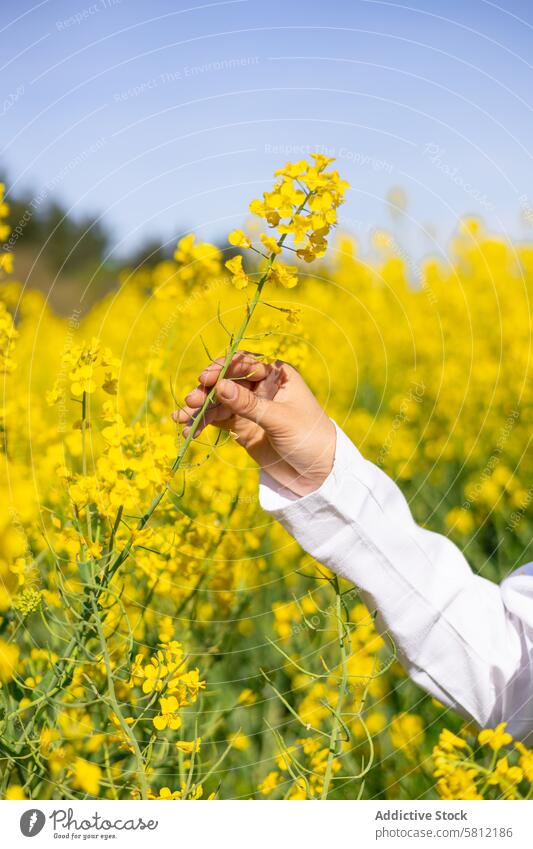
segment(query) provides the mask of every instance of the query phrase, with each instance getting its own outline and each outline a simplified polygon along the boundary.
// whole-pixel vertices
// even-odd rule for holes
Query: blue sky
[[[60,197],[74,211],[101,214],[113,237],[117,256],[154,237],[172,241],[185,229],[193,229],[203,238],[216,238],[242,223],[248,200],[269,185],[274,168],[313,149],[332,152],[352,187],[341,218],[365,241],[371,228],[389,223],[385,195],[392,186],[402,186],[408,197],[407,215],[400,227],[419,254],[446,242],[461,214],[480,213],[491,227],[519,239],[527,235],[519,210],[533,208],[532,87],[533,8],[519,0],[408,3],[355,0],[329,3],[240,0],[209,3],[125,0],[26,1],[3,6],[0,165],[7,170],[11,191],[26,189]]]

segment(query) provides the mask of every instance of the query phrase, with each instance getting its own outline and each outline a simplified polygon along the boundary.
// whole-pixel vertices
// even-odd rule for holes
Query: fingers
[[[261,362],[251,353],[242,351],[237,353],[230,364],[225,376],[229,378],[245,378],[251,381],[255,382],[263,380],[268,374],[270,370],[269,366]],[[212,387],[218,379],[221,370],[225,361],[225,357],[220,357],[203,370],[199,376],[199,381],[203,386]]]
[[[177,423],[184,423],[193,417],[196,410],[192,408],[185,405],[172,413],[172,419]]]
[[[190,392],[184,399],[187,406],[194,408],[200,408],[204,403],[209,393],[210,388],[203,385],[200,385]],[[248,380],[242,380],[241,384],[247,388],[251,388],[254,384]]]
[[[209,392],[209,389],[204,386],[198,386],[186,395],[184,400],[186,405],[193,408],[198,408],[202,406],[206,399]]]
[[[196,431],[197,435],[207,424],[223,421],[231,418],[233,414],[229,409],[219,402],[210,407],[202,418],[201,425]],[[186,425],[182,434],[186,437],[193,422],[198,417],[199,408],[195,408],[185,405],[172,413],[173,420],[177,423]]]
[[[224,375],[224,379],[220,381],[220,373],[226,361],[222,356],[209,365],[199,376],[200,384],[187,395],[183,407],[173,413],[173,420],[185,426],[183,433],[186,438],[191,425],[216,383],[216,401],[209,408],[198,425],[194,435],[198,435],[208,424],[227,420],[236,414],[255,423],[270,431],[281,426],[283,417],[279,404],[272,406],[271,402],[286,377],[285,371],[291,367],[280,361],[268,365],[259,361],[254,353],[242,351],[235,355]]]
[[[258,398],[266,398],[268,401],[274,399],[284,378],[284,376],[277,362],[270,366],[270,370],[266,377],[258,384],[245,384],[248,382],[244,382],[240,385],[246,385],[246,387],[253,389]]]
[[[210,408],[201,418],[195,432],[194,438],[197,438],[206,427],[211,424],[217,424],[222,427],[222,422],[228,422],[232,417],[232,413],[223,405],[219,403],[215,406]],[[184,428],[182,434],[186,439],[189,434],[194,420],[195,422],[197,417],[193,416]]]
[[[284,425],[284,419],[283,406],[260,396],[232,380],[223,379],[217,385],[217,396],[223,405],[234,414],[260,425],[268,432],[274,432]]]

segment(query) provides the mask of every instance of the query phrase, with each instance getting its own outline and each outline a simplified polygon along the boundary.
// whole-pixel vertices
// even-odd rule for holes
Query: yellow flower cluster
[[[304,160],[294,163],[288,163],[275,174],[280,177],[270,192],[264,192],[262,200],[256,199],[251,202],[250,211],[264,220],[270,227],[277,230],[277,237],[264,233],[260,234],[261,249],[254,246],[252,237],[241,230],[234,230],[227,239],[232,246],[252,251],[266,259],[266,266],[260,266],[259,270],[268,281],[288,289],[293,288],[298,282],[297,267],[285,265],[276,260],[283,248],[292,250],[298,258],[309,262],[324,255],[328,245],[327,238],[331,229],[337,222],[337,208],[343,202],[348,183],[341,179],[337,171],[325,170],[333,160],[320,154],[311,154],[312,164]],[[233,285],[238,289],[246,288],[251,280],[244,270],[242,255],[237,255],[225,263],[227,269],[231,272]],[[285,241],[289,235],[294,245],[290,246]]]
[[[519,740],[514,745],[514,751],[509,747],[504,755],[501,750],[512,745],[514,739],[506,730],[506,723],[502,722],[495,729],[484,729],[476,737],[481,748],[474,750],[474,741],[468,743],[467,734],[459,736],[445,728],[440,734],[438,744],[433,751],[434,773],[437,780],[437,790],[442,799],[469,799],[476,800],[487,798],[520,799],[529,798],[533,789],[533,750],[528,750]],[[485,754],[490,749],[490,758]]]
[[[174,254],[174,258],[178,264],[178,269],[174,271],[178,279],[182,281],[188,286],[201,286],[212,281],[220,272],[221,266],[221,252],[214,246],[208,243],[196,243],[196,237],[191,233],[180,240]]]
[[[121,360],[113,356],[109,348],[102,348],[98,338],[93,338],[90,343],[83,343],[68,349],[64,354],[62,360],[62,365],[67,373],[71,392],[76,397],[94,393],[98,385],[108,394],[115,395],[117,391],[117,378]],[[53,389],[46,396],[50,404],[56,403],[63,397],[64,387],[64,377],[63,376],[55,382]]]
[[[390,736],[391,742],[395,749],[403,751],[412,759],[421,749],[425,738],[424,723],[422,717],[416,714],[405,712],[394,716],[391,721],[390,732]]]
[[[165,644],[146,663],[143,654],[137,655],[132,666],[129,687],[140,686],[144,694],[158,693],[162,695],[159,700],[160,710],[152,719],[154,727],[159,731],[167,729],[176,730],[181,727],[182,721],[179,713],[182,708],[196,702],[199,692],[205,688],[207,682],[200,680],[199,669],[187,670],[185,656],[180,642],[173,640]]]

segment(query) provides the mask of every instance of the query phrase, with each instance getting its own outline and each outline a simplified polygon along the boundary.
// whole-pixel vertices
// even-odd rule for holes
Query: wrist
[[[336,426],[332,420],[328,420],[327,427],[320,448],[304,473],[300,474],[295,470],[295,478],[286,485],[294,494],[300,497],[311,494],[319,489],[331,474],[335,460],[337,437]]]

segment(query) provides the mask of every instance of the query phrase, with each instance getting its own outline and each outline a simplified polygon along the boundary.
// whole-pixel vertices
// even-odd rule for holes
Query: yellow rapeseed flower
[[[502,722],[497,725],[495,729],[483,729],[478,735],[478,742],[482,745],[489,745],[492,749],[496,751],[512,742],[512,735],[505,731],[507,724],[506,722]]]

